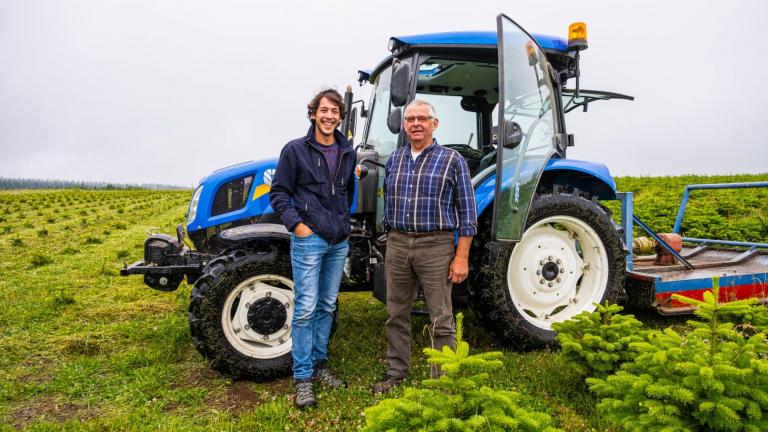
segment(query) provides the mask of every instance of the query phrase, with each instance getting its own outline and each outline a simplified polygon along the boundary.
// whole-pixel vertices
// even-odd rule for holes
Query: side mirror
[[[395,60],[390,86],[390,96],[391,104],[396,107],[404,106],[407,101],[409,92],[410,68],[410,63],[405,63]]]
[[[395,134],[399,133],[401,129],[402,117],[402,111],[399,107],[392,110],[389,115],[387,119],[387,125],[391,133]]]
[[[504,126],[505,136],[503,141],[504,147],[510,149],[514,148],[521,143],[523,138],[523,134],[519,125],[515,121],[504,119]]]

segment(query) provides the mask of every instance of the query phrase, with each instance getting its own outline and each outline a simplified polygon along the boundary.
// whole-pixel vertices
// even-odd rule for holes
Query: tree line
[[[144,183],[138,184],[107,182],[103,182],[72,180],[44,179],[10,178],[0,177],[0,190],[31,189],[89,189],[112,190],[142,189],[145,190],[172,190],[189,189],[187,187],[172,185],[152,183]]]

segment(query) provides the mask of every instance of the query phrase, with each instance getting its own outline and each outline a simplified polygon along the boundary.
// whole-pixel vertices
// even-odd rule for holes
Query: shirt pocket
[[[419,186],[419,190],[423,192],[426,197],[438,200],[447,195],[447,192],[454,187],[452,178],[448,175],[440,170],[436,170],[435,172],[426,172],[421,174],[421,177],[418,182]]]

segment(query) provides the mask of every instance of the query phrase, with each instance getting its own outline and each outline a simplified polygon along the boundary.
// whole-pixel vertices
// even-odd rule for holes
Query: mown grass
[[[351,384],[348,389],[319,391],[319,407],[305,414],[294,409],[289,378],[263,383],[235,381],[212,370],[192,346],[186,320],[190,287],[184,283],[176,293],[162,293],[145,287],[140,277],[122,278],[117,275],[122,263],[141,258],[143,242],[148,230],[170,232],[183,220],[190,191],[66,191],[17,191],[0,193],[0,356],[0,430],[280,430],[355,430],[364,423],[363,409],[377,402],[368,389],[383,374],[386,344],[382,331],[387,312],[369,293],[342,293],[340,304],[340,325],[330,347],[333,367]],[[578,377],[572,374],[553,351],[519,353],[502,347],[478,325],[471,311],[465,311],[465,337],[476,350],[504,350],[506,366],[496,378],[496,386],[518,390],[538,409],[552,414],[560,428],[573,431],[615,430],[595,413],[595,400]],[[676,178],[619,179],[619,187],[637,189],[638,213],[645,199],[670,202],[664,205],[676,209],[681,187],[669,185],[689,181]],[[427,367],[419,351],[427,342],[426,317],[415,316],[411,383],[427,377]],[[755,216],[765,230],[765,204],[731,217],[737,223]],[[652,326],[665,322],[650,314],[643,320]],[[671,227],[674,214],[663,213],[667,219],[657,222]],[[727,181],[747,181],[753,177],[739,176]],[[695,178],[696,183],[722,180]]]

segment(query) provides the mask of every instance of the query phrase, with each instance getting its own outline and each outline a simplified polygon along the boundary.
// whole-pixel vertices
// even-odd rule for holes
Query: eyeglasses
[[[424,123],[434,118],[435,117],[429,116],[407,116],[409,117],[404,117],[404,121],[405,123],[409,123],[411,124],[417,121],[420,123]]]

